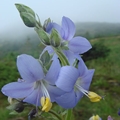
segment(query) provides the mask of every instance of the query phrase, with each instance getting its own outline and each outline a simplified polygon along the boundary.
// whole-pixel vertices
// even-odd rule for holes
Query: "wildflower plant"
[[[72,108],[74,108],[83,96],[84,94],[89,98],[91,102],[96,102],[101,101],[102,97],[95,93],[89,90],[90,85],[94,74],[95,69],[88,69],[83,60],[82,59],[81,54],[87,51],[92,47],[90,43],[86,38],[78,36],[75,37],[75,26],[73,22],[68,18],[64,16],[62,20],[61,26],[56,23],[52,22],[49,17],[42,26],[38,15],[30,8],[22,4],[14,4],[19,12],[24,24],[28,27],[34,28],[35,31],[38,35],[40,39],[40,43],[45,47],[39,56],[38,54],[38,60],[30,55],[24,54],[18,55],[16,64],[21,77],[15,82],[9,83],[2,88],[1,90],[4,95],[8,96],[8,100],[10,104],[7,108],[18,112],[22,112],[28,106],[32,109],[28,115],[29,120],[34,117],[38,117],[44,112],[50,113],[58,119],[61,120],[70,120],[72,113]],[[59,115],[57,111],[53,111],[52,109],[54,105],[63,107],[64,111]],[[99,116],[93,116],[97,118]]]

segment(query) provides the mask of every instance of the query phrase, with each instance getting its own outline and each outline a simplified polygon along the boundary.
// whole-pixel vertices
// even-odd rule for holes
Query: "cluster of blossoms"
[[[93,92],[89,91],[89,87],[91,83],[94,72],[94,69],[88,69],[83,60],[82,59],[81,54],[91,49],[91,45],[89,41],[85,38],[80,36],[74,37],[75,33],[75,26],[73,22],[69,18],[65,17],[62,18],[62,22],[61,26],[53,22],[49,19],[46,20],[43,27],[40,22],[36,20],[34,12],[29,8],[25,6],[20,4],[15,4],[20,13],[22,19],[25,24],[29,27],[34,27],[34,28],[38,35],[42,44],[44,45],[44,48],[38,59],[36,59],[30,55],[22,54],[17,57],[17,67],[19,72],[21,76],[17,82],[13,82],[3,86],[2,91],[3,94],[9,97],[10,104],[12,104],[11,99],[15,99],[27,103],[35,105],[36,107],[41,106],[42,111],[48,112],[51,109],[53,101],[54,102],[66,109],[69,109],[75,107],[82,97],[85,95],[93,102],[99,102],[102,97]]]

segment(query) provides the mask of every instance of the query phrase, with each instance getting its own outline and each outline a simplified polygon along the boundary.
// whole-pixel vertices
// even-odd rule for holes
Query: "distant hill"
[[[79,36],[77,35],[83,36],[89,39],[98,38],[102,37],[115,36],[120,35],[120,23],[105,23],[91,22],[79,22],[81,23],[76,23],[76,32],[77,30],[76,35]]]
[[[28,27],[27,29],[17,32],[19,30],[16,30],[16,32],[12,31],[8,31],[0,36],[0,59],[6,56],[8,53],[13,52],[17,54],[25,53],[28,54],[35,54],[36,50],[39,54],[41,46],[39,46],[40,41],[38,37],[38,36],[33,29],[31,30],[30,31]],[[89,40],[95,38],[107,37],[112,36],[120,36],[120,23],[93,23],[89,22],[85,23],[80,22],[75,24],[76,26],[76,35],[82,36],[87,38]]]

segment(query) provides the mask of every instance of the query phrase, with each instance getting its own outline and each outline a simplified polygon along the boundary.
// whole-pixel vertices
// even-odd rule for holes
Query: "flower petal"
[[[93,75],[95,70],[93,69],[92,69],[88,70],[88,71],[83,77],[82,75],[79,85],[80,83],[80,86],[86,90],[88,90],[92,80]]]
[[[32,82],[42,79],[44,76],[44,74],[41,66],[39,62],[37,61],[39,60],[37,60],[31,56],[30,55],[22,54],[23,55],[19,55],[17,58],[17,64],[18,70],[22,78],[27,82]]]
[[[76,97],[76,101],[79,102],[80,100],[84,95],[83,93],[79,91],[75,91]]]
[[[56,97],[58,97],[65,93],[64,91],[60,89],[55,86],[49,85],[46,86],[46,87],[49,92],[50,96],[52,102],[54,102]]]
[[[63,17],[62,20],[62,27],[64,31],[64,36],[62,36],[63,39],[68,40],[72,39],[75,33],[75,26],[73,22],[68,18],[67,17]]]
[[[46,28],[46,32],[50,34],[53,28],[57,30],[60,35],[62,34],[61,28],[60,25],[59,25],[55,23],[49,23]]]
[[[13,82],[8,84],[4,86],[3,86],[2,90],[1,90],[3,94],[6,94],[4,95],[9,96],[13,98],[23,98],[27,96],[33,91],[33,86],[32,88],[33,84],[29,83],[21,82]]]
[[[75,107],[77,103],[76,101],[76,97],[74,91],[67,93],[63,95],[61,95],[61,96],[56,98],[56,103],[64,108],[68,109],[71,108]]]
[[[70,40],[68,45],[70,50],[74,52],[74,53],[81,54],[88,51],[88,50],[92,48],[91,44],[90,43],[86,38],[82,37],[74,37],[74,38]]]
[[[43,95],[41,89],[39,88],[35,89],[34,89],[30,95],[26,97],[23,101],[28,103],[33,104],[37,106],[38,106],[42,105],[40,104],[40,100]]]
[[[47,80],[50,84],[55,85],[55,81],[57,80],[59,73],[61,67],[60,64],[59,60],[56,58],[55,58],[52,63],[49,70],[46,75],[45,80]]]
[[[63,51],[68,60],[71,66],[72,64],[73,66],[73,64],[75,60],[75,58],[74,53],[69,50],[65,50]]]
[[[65,66],[61,68],[58,79],[56,82],[57,87],[58,87],[63,90],[67,92],[70,92],[73,88],[76,81],[79,75],[78,71],[75,67],[71,66]]]
[[[85,75],[88,70],[87,67],[82,59],[83,58],[79,58],[78,68],[79,72],[79,76],[84,76],[84,73]]]

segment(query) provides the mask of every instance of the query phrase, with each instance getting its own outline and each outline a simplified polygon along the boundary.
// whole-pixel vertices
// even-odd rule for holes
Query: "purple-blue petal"
[[[82,37],[74,37],[74,38],[70,40],[68,45],[69,49],[75,53],[80,54],[81,54],[88,51],[88,50],[92,48],[91,44],[90,43],[86,38]]]
[[[76,97],[76,102],[79,102],[80,100],[84,95],[83,93],[79,91],[75,91]]]
[[[71,66],[65,66],[63,67],[62,67],[59,74],[58,79],[56,82],[57,87],[58,87],[63,90],[67,92],[70,92],[74,87],[74,85],[79,75],[79,73],[77,69],[75,67]]]
[[[18,70],[22,78],[27,82],[35,82],[33,81],[41,80],[44,76],[44,74],[41,66],[37,59],[36,59],[29,55],[23,54],[21,56],[20,54],[17,58],[17,64]]]
[[[62,30],[60,26],[61,25],[59,25],[55,23],[49,23],[46,28],[46,32],[50,34],[52,30],[52,29],[56,29],[58,32],[61,37],[62,31]]]
[[[82,59],[81,57],[79,60],[78,66],[79,76],[84,76],[85,74],[88,70],[88,69],[83,60]]]
[[[86,90],[89,90],[89,87],[91,83],[94,73],[95,70],[93,69],[91,69],[87,71],[85,75],[81,77],[81,79],[79,83],[80,86]]]
[[[26,97],[23,101],[28,103],[33,104],[37,106],[38,106],[42,105],[40,104],[40,100],[43,95],[41,90],[38,86],[38,88],[33,90],[31,94],[28,94],[30,95]]]
[[[29,95],[33,90],[33,84],[29,83],[21,82],[13,82],[8,84],[4,86],[3,86],[2,90],[1,90],[4,95],[9,96],[13,98],[23,98]]]
[[[49,92],[51,101],[54,102],[56,97],[58,97],[64,94],[65,92],[64,91],[60,89],[55,86],[49,85],[46,86],[46,87]]]
[[[73,64],[75,60],[75,58],[74,53],[69,50],[64,50],[63,52],[67,58],[71,66],[72,64],[73,66]]]
[[[76,106],[77,102],[76,101],[76,96],[74,91],[70,91],[72,92],[66,93],[64,95],[60,95],[62,96],[56,98],[56,103],[66,109],[72,108]]]
[[[55,58],[52,63],[49,70],[48,71],[46,75],[45,80],[47,80],[50,84],[55,85],[55,81],[57,80],[60,70],[61,67],[60,64],[59,60],[56,58]]]
[[[63,39],[68,40],[72,39],[74,35],[76,30],[75,31],[75,26],[73,22],[68,18],[67,17],[63,17],[62,20],[62,27],[64,31],[64,34],[62,36]]]

